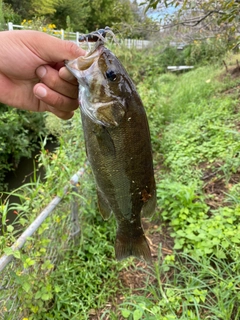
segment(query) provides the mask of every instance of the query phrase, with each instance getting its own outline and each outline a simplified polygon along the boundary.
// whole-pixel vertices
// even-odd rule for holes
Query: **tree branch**
[[[213,14],[213,13],[222,14],[226,14],[225,12],[216,10],[211,10],[203,16],[201,17],[194,18],[180,22],[173,24],[171,24],[163,26],[164,30],[166,28],[172,28],[172,27],[181,25],[189,27],[194,27],[196,26],[204,20],[209,16]]]

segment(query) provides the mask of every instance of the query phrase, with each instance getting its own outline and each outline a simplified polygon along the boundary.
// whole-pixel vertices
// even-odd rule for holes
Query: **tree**
[[[151,25],[152,21],[139,6],[136,0],[133,1],[129,0],[49,0],[5,0],[5,3],[11,6],[15,13],[23,20],[33,20],[34,17],[41,18],[56,25],[57,29],[63,28],[64,29],[69,28],[69,23],[66,22],[68,16],[70,19],[70,28],[74,31],[78,31],[85,33],[93,31],[108,26],[118,30],[123,34],[126,29],[128,34],[137,38],[146,38],[148,34],[148,30],[152,28]]]
[[[172,14],[166,14],[164,20],[162,13],[160,21],[162,29],[176,28],[186,35],[188,29],[189,42],[195,39],[205,39],[211,37],[223,37],[230,47],[236,46],[239,41],[238,35],[240,30],[239,28],[240,16],[240,0],[208,0],[204,1],[200,0],[193,1],[187,0],[171,0],[167,1],[159,0],[148,0],[145,2],[146,10],[155,10],[163,13],[167,8],[171,8]]]
[[[134,1],[130,3],[130,9],[132,13],[132,17],[131,22],[122,21],[117,23],[114,23],[114,29],[119,29],[123,37],[128,37],[140,39],[147,39],[151,38],[151,35],[155,33],[157,31],[159,31],[159,24],[148,16],[143,8],[138,4],[137,0],[134,0]]]
[[[204,1],[200,0],[193,1],[187,0],[168,0],[170,1],[162,0],[148,0],[143,3],[146,7],[146,12],[150,9],[159,10],[164,10],[171,7],[173,9],[174,13],[177,12],[179,17],[185,14],[190,11],[197,13],[195,17],[187,18],[179,23],[186,26],[195,26],[202,22],[210,16],[215,17],[216,21],[219,25],[222,23],[229,23],[240,22],[240,0],[217,0],[219,1],[212,0],[208,0]]]
[[[89,18],[87,22],[87,29],[90,31],[98,29],[107,26],[111,27],[115,23],[126,22],[130,23],[134,21],[133,13],[131,9],[131,5],[130,0],[89,0],[90,8],[90,14]]]
[[[20,24],[21,22],[21,17],[15,12],[10,4],[4,3],[2,5],[3,15],[5,23],[10,22],[12,22],[16,24]]]
[[[56,11],[55,7],[57,2],[56,0],[31,0],[31,6],[30,13],[31,13],[37,16],[41,16],[52,15]]]
[[[55,7],[56,10],[52,18],[53,22],[60,28],[66,29],[67,27],[67,17],[70,17],[70,21],[73,31],[79,31],[83,32],[83,33],[87,31],[86,28],[87,22],[89,18],[91,10],[90,8],[89,1],[87,0],[68,0],[67,2],[64,0],[59,0],[57,5]]]
[[[4,3],[10,5],[11,5],[11,7],[17,16],[21,17],[21,20],[26,19],[30,19],[32,16],[31,12],[30,14],[31,6],[31,1],[27,0],[4,0]]]

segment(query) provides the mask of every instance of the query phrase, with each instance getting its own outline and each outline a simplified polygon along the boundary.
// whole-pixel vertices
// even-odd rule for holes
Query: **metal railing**
[[[21,310],[21,300],[18,293],[20,288],[23,284],[16,280],[18,275],[31,274],[30,268],[24,268],[23,264],[20,260],[14,258],[16,252],[20,250],[24,251],[26,247],[32,246],[27,251],[28,256],[34,255],[34,250],[38,250],[36,243],[40,238],[48,240],[42,259],[34,269],[39,275],[39,279],[45,276],[44,272],[41,267],[43,262],[47,260],[55,265],[64,250],[70,247],[70,241],[75,244],[79,243],[81,231],[80,228],[80,218],[81,214],[80,210],[79,197],[77,197],[78,189],[78,184],[86,169],[82,168],[72,176],[68,185],[64,187],[62,196],[56,196],[37,217],[23,233],[19,237],[15,243],[11,247],[13,253],[9,255],[5,254],[0,258],[0,319],[8,320],[21,320],[27,316],[26,310]],[[67,193],[72,193],[71,200],[71,207],[70,214],[65,210],[61,210],[61,203]],[[39,233],[38,229],[46,222],[47,227]],[[34,245],[31,246],[31,239],[34,239]],[[55,212],[59,209],[58,213]],[[55,210],[54,214],[51,213]]]

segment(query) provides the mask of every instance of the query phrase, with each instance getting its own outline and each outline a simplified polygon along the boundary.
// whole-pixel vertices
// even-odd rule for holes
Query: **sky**
[[[177,11],[175,7],[167,7],[169,8],[165,8],[165,9],[160,11],[156,10],[152,10],[148,12],[147,13],[148,16],[155,20],[159,20],[163,18],[168,14],[172,14],[176,11]]]
[[[173,14],[173,13],[178,10],[175,7],[171,6],[167,7],[169,8],[155,9],[150,9],[147,11],[147,15],[153,19],[159,21],[159,20],[164,18],[167,14]],[[139,4],[142,3],[147,0],[137,0],[138,5]],[[140,8],[144,7],[145,6],[140,6]]]

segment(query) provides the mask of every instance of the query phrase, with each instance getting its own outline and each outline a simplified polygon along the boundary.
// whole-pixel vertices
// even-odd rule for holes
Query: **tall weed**
[[[184,320],[188,319],[197,320],[210,319],[217,320],[221,319],[234,320],[238,320],[240,315],[239,304],[240,303],[239,290],[240,279],[239,274],[239,259],[231,262],[222,261],[210,256],[208,259],[202,258],[196,260],[185,254],[180,253],[173,256],[167,256],[163,262],[159,259],[155,264],[151,274],[157,280],[147,287],[143,295],[134,295],[126,298],[124,302],[120,305],[120,310],[124,319],[149,319],[173,320],[177,319]],[[149,271],[146,271],[146,278],[149,277]]]

